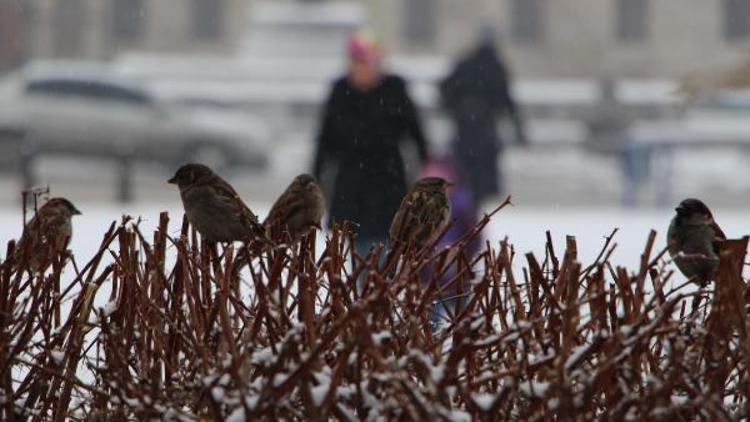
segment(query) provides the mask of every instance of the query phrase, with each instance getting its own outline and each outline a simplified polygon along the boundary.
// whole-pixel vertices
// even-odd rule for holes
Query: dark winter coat
[[[496,161],[501,145],[497,129],[497,119],[504,114],[514,115],[514,123],[519,124],[515,119],[518,115],[516,105],[511,96],[506,68],[491,45],[484,45],[462,60],[458,62],[453,70],[440,84],[440,89],[442,104],[452,117],[456,128],[454,153],[464,171],[468,173],[470,184],[476,198],[480,200],[487,195],[499,193],[499,177]]]
[[[366,93],[355,89],[345,77],[335,81],[324,111],[322,124],[318,137],[313,172],[319,178],[324,167],[330,162],[336,169],[336,173],[329,215],[330,219],[341,222],[347,220],[360,224],[358,232],[361,237],[385,238],[392,219],[407,189],[405,171],[399,145],[407,137],[414,141],[420,158],[424,161],[427,155],[426,143],[415,106],[408,95],[404,81],[397,76],[384,75],[379,86]]]

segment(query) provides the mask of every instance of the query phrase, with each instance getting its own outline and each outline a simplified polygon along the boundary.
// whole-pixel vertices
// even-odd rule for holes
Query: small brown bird
[[[189,222],[200,233],[204,240],[214,242],[228,242],[242,240],[247,240],[258,237],[265,237],[264,229],[258,222],[257,216],[246,206],[232,186],[206,166],[201,164],[186,164],[179,168],[176,173],[167,183],[178,185],[185,212]]]
[[[50,266],[52,257],[66,251],[72,235],[72,216],[82,214],[70,201],[64,198],[52,198],[41,207],[31,221],[26,224],[21,238],[18,244],[18,260],[22,259],[22,254],[28,253],[32,254],[29,259],[30,268],[35,271],[43,272]]]
[[[719,253],[721,242],[727,239],[725,234],[714,220],[713,215],[705,204],[696,198],[684,199],[675,210],[677,214],[672,220],[668,230],[668,252],[681,272],[689,279],[702,286],[713,280],[719,263]]]
[[[285,236],[284,232],[288,233],[290,240],[295,241],[305,234],[312,227],[321,228],[321,219],[325,211],[325,202],[323,193],[317,181],[312,175],[302,174],[296,177],[274,204],[263,224],[270,239],[284,240]]]
[[[406,245],[413,243],[420,247],[427,244],[450,222],[451,206],[446,189],[453,184],[444,179],[437,177],[428,177],[416,181],[412,188],[403,199],[399,209],[394,217],[389,232],[391,245],[401,242]]]

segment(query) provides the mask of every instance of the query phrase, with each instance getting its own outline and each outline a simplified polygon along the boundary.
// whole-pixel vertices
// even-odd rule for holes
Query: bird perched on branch
[[[446,189],[453,184],[440,177],[428,177],[416,181],[402,201],[399,209],[393,219],[389,232],[391,244],[395,246],[400,243],[405,246],[414,244],[419,247],[425,246],[450,222],[451,206]]]
[[[227,242],[260,238],[265,238],[264,228],[259,224],[257,216],[248,208],[231,185],[206,166],[201,164],[186,164],[179,168],[176,173],[167,183],[178,185],[185,212],[189,222],[200,233],[204,240],[214,242]]]
[[[316,179],[308,174],[301,174],[296,177],[276,201],[263,224],[269,238],[279,241],[285,239],[287,233],[291,240],[295,241],[305,234],[312,227],[321,228],[321,220],[325,210],[325,202],[323,193]]]
[[[65,252],[72,236],[72,216],[82,214],[68,199],[56,197],[51,199],[38,209],[34,217],[26,225],[18,245],[18,260],[22,259],[23,254],[31,254],[29,260],[30,268],[35,271],[44,272],[51,263],[52,257]]]
[[[712,213],[704,203],[696,198],[684,199],[675,210],[676,214],[672,220],[668,230],[668,252],[681,272],[689,279],[702,286],[713,280],[719,263],[719,253],[721,242],[727,239],[725,234],[714,220]]]

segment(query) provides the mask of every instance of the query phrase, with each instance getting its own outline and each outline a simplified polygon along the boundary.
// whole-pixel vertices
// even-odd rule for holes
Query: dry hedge
[[[748,238],[726,243],[713,292],[667,287],[671,272],[651,233],[636,272],[609,264],[615,231],[608,237],[596,261],[587,265],[578,262],[575,238],[568,237],[563,255],[558,254],[549,234],[544,257],[517,256],[508,242],[486,243],[478,255],[466,256],[466,244],[480,235],[491,214],[460,241],[443,250],[392,252],[386,262],[401,262],[386,271],[381,269],[380,248],[361,258],[352,249],[350,227],[333,227],[320,251],[312,234],[296,245],[260,253],[240,244],[218,248],[200,243],[184,221],[178,237],[170,238],[167,214],[162,214],[159,226],[149,241],[137,222],[127,218],[107,229],[98,252],[81,268],[72,256],[54,257],[51,271],[34,275],[21,256],[14,265],[3,265],[0,275],[0,417],[4,420],[324,420],[415,420],[694,419],[735,420],[750,417],[750,350],[746,287],[741,275]],[[457,304],[439,325],[430,321],[430,308],[450,293]],[[63,268],[73,280],[61,286]],[[10,241],[6,256],[13,257],[14,243]]]

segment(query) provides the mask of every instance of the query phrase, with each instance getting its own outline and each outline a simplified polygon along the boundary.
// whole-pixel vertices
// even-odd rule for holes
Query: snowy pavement
[[[500,240],[507,236],[515,248],[518,263],[523,262],[523,255],[531,250],[541,259],[544,255],[545,231],[550,229],[558,253],[562,255],[566,235],[576,235],[580,261],[586,264],[592,262],[599,253],[605,238],[615,228],[620,229],[614,239],[618,246],[612,257],[612,262],[632,270],[638,268],[640,257],[651,229],[657,230],[656,250],[665,247],[665,232],[672,214],[671,210],[631,210],[606,208],[530,207],[517,206],[506,208],[496,215],[485,232],[487,239],[497,245]],[[90,259],[98,248],[106,230],[113,221],[119,221],[124,214],[142,218],[141,231],[148,237],[158,223],[160,211],[168,211],[170,216],[170,231],[177,234],[182,220],[182,209],[179,201],[171,201],[166,205],[150,202],[139,203],[125,206],[88,203],[78,204],[84,215],[74,218],[74,233],[71,247],[80,265]],[[729,237],[739,237],[750,233],[750,223],[747,218],[750,210],[731,208],[716,208],[714,215]],[[5,255],[5,246],[10,239],[17,238],[22,231],[20,210],[14,207],[0,207],[0,241],[3,245],[0,254]],[[262,217],[270,208],[270,202],[249,202],[249,206]]]
[[[515,248],[519,264],[523,262],[523,254],[532,250],[538,257],[544,256],[545,230],[552,230],[557,250],[562,253],[566,235],[576,235],[578,242],[579,258],[585,264],[593,260],[600,250],[605,237],[616,227],[620,229],[615,239],[619,246],[612,257],[614,264],[636,269],[650,229],[658,230],[657,250],[665,245],[664,235],[673,211],[669,208],[622,209],[618,207],[622,192],[621,169],[616,157],[569,149],[514,149],[508,150],[502,158],[506,172],[506,186],[512,190],[515,207],[507,208],[495,217],[486,232],[488,239],[495,243],[507,235]],[[68,196],[84,214],[75,218],[72,248],[79,263],[87,261],[97,249],[107,228],[124,214],[143,218],[142,231],[146,236],[157,225],[160,211],[168,211],[171,219],[170,231],[178,232],[182,217],[182,210],[177,189],[165,181],[175,170],[161,166],[137,165],[133,184],[137,202],[123,205],[112,202],[115,180],[112,163],[55,159],[42,160],[37,164],[40,185],[50,184],[54,196]],[[750,210],[750,171],[746,165],[750,152],[723,150],[719,151],[687,152],[676,156],[673,170],[677,176],[672,198],[665,202],[676,205],[683,197],[694,196],[704,199],[712,208],[717,219],[729,236],[738,237],[750,233],[750,223],[746,220]],[[309,169],[312,145],[303,129],[296,135],[274,144],[270,168],[263,172],[245,171],[233,174],[224,174],[251,208],[262,218],[276,198],[294,176]],[[22,218],[18,200],[18,181],[13,175],[0,178],[0,256],[4,256],[7,241],[20,235]],[[641,197],[647,200],[654,193],[650,186],[644,186]]]
[[[578,208],[600,207],[616,207],[621,204],[625,189],[622,164],[616,155],[597,153],[577,148],[534,147],[529,149],[510,148],[497,160],[503,171],[504,187],[512,194],[516,203],[523,206],[544,207],[556,205]],[[644,182],[636,195],[643,205],[650,206],[657,203],[675,204],[685,197],[699,197],[712,206],[729,205],[743,209],[750,208],[750,168],[747,163],[750,158],[750,151],[734,147],[702,151],[677,151],[661,160],[668,159],[666,175],[655,171],[650,180]],[[248,202],[271,202],[298,173],[310,171],[313,149],[311,131],[301,127],[292,135],[272,143],[271,161],[268,169],[260,171],[221,172]],[[38,176],[37,185],[52,187],[52,195],[68,197],[76,203],[113,201],[115,197],[116,167],[113,162],[75,159],[59,157],[42,157],[35,166]],[[178,199],[176,190],[165,182],[176,169],[158,165],[137,164],[134,169],[133,185],[136,201],[167,204]],[[0,207],[11,206],[18,202],[20,181],[16,174],[2,173],[0,177]],[[672,182],[666,184],[671,192],[670,198],[657,188],[665,176]],[[445,149],[445,145],[433,142],[432,148],[436,154]],[[441,132],[434,128],[432,140],[442,139],[434,133]],[[409,173],[417,173],[413,162]]]

